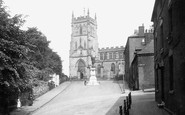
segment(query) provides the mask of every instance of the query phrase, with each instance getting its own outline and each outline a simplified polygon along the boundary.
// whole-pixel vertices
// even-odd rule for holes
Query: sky
[[[87,10],[89,9],[90,15],[93,19],[96,12],[97,20],[97,24],[98,28],[97,29],[99,48],[121,46],[125,46],[128,36],[131,36],[138,27],[144,23],[145,29],[149,29],[152,24],[151,19],[153,9],[155,0],[4,0],[5,5],[9,11],[12,16],[16,14],[23,14],[26,18],[26,22],[24,25],[23,29],[27,29],[27,27],[37,27],[39,31],[41,31],[47,38],[51,42],[49,47],[59,54],[63,62],[63,72],[67,75],[69,75],[69,55],[71,35],[71,26],[72,12],[74,12],[74,16],[77,17],[87,15]]]

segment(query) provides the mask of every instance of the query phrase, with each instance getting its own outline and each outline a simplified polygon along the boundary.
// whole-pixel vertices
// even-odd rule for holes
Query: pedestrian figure
[[[87,82],[85,79],[84,84],[86,87]]]
[[[21,102],[19,98],[17,100],[17,108],[19,109],[21,106]]]
[[[32,106],[33,102],[33,96],[31,92],[29,92],[28,101],[29,99],[29,106]]]

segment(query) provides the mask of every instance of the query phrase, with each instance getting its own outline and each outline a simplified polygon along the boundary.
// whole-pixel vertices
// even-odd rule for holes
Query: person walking
[[[84,84],[86,87],[87,82],[88,81],[84,80]]]

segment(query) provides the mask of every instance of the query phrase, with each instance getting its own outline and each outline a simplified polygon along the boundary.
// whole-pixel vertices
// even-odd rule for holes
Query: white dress
[[[17,104],[17,108],[21,107],[21,103],[19,98],[18,97]]]

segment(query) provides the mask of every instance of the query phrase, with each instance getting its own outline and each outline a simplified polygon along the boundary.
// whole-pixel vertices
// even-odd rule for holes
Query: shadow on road
[[[122,106],[123,105],[123,101],[125,97],[126,96],[121,96],[123,97],[120,97],[108,111],[105,115],[119,115],[119,106]]]
[[[113,80],[113,84],[114,83],[118,84],[120,89],[122,93],[125,93],[125,90],[129,90],[128,85],[124,80]]]
[[[25,109],[21,108],[14,111],[14,112],[9,115],[29,115],[29,111]]]
[[[170,115],[163,109],[161,109],[157,107],[157,103],[155,101],[155,94],[150,92],[146,93],[140,92],[132,92],[133,96],[132,94],[132,102],[131,109],[129,109],[130,113],[130,115]],[[125,96],[123,96],[119,98],[109,110],[106,114],[107,115],[119,115],[119,106],[123,106],[123,101],[125,98]]]

